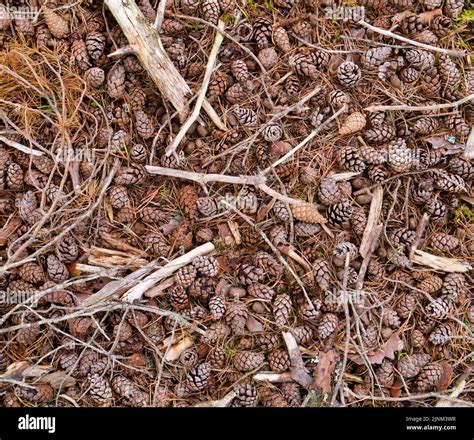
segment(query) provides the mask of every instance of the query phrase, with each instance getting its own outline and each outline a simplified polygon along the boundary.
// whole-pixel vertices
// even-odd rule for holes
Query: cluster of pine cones
[[[365,303],[350,305],[351,341],[343,385],[347,404],[360,405],[360,396],[427,392],[442,389],[465,367],[457,362],[470,350],[468,324],[474,322],[470,274],[446,273],[417,265],[410,258],[412,246],[442,257],[464,258],[474,250],[469,233],[474,165],[462,152],[474,118],[473,101],[443,110],[417,112],[367,112],[367,106],[402,102],[423,106],[453,102],[474,92],[474,72],[463,59],[407,45],[371,31],[350,20],[342,23],[321,19],[332,1],[277,0],[250,8],[238,0],[170,0],[159,34],[166,52],[188,84],[199,89],[216,26],[220,18],[235,41],[224,39],[206,98],[230,128],[218,131],[203,113],[188,132],[175,157],[163,152],[181,126],[134,54],[119,58],[107,56],[129,43],[108,11],[85,0],[71,10],[58,8],[65,2],[48,0],[37,23],[19,19],[0,19],[0,50],[8,54],[20,43],[44,53],[54,53],[64,69],[83,79],[87,97],[78,105],[78,128],[71,136],[79,180],[87,189],[77,198],[57,146],[63,132],[49,118],[37,127],[35,142],[52,153],[34,157],[0,142],[0,244],[1,262],[23,261],[0,276],[0,287],[9,297],[26,298],[40,294],[33,308],[0,304],[0,329],[17,328],[0,334],[0,374],[20,359],[45,362],[67,378],[58,391],[57,384],[37,384],[32,388],[0,386],[0,402],[5,406],[56,405],[56,395],[64,394],[83,406],[190,406],[221,399],[230,389],[236,394],[229,406],[300,406],[309,391],[295,382],[254,381],[254,372],[288,373],[293,366],[281,332],[290,332],[298,344],[308,373],[316,378],[320,356],[334,349],[341,357],[346,338],[343,281],[350,292],[363,283]],[[128,309],[118,308],[83,316],[76,314],[82,300],[114,279],[81,280],[80,265],[92,265],[94,252],[112,249],[124,258],[130,250],[145,261],[169,261],[205,242],[213,242],[217,252],[197,258],[177,271],[167,287]],[[365,0],[365,22],[425,44],[451,48],[448,38],[457,27],[465,3],[458,0]],[[214,185],[208,193],[196,184],[149,176],[144,165],[156,165],[190,171],[238,175],[258,174],[319,127],[322,132],[288,161],[277,166],[268,182],[276,190],[302,202],[289,205],[249,186]],[[384,227],[367,267],[359,250],[375,188],[385,190],[380,217]],[[12,125],[26,129],[22,112],[4,107],[6,140],[29,146],[30,139],[11,131]],[[73,224],[87,200],[98,200],[101,184],[113,171],[112,180],[99,204],[77,224]],[[396,335],[399,344],[369,368],[357,357],[371,358],[388,346]],[[156,2],[136,1],[148,21],[156,20]],[[255,228],[226,208],[221,199],[232,204],[256,224]],[[302,106],[296,103],[316,87],[322,89]],[[255,141],[242,151],[237,144],[255,134]],[[421,237],[417,230],[424,214],[430,219]],[[282,118],[272,119],[289,105],[294,108]],[[346,110],[338,119],[326,121],[343,106]],[[338,363],[332,379],[342,374]],[[291,271],[305,284],[304,292]]]

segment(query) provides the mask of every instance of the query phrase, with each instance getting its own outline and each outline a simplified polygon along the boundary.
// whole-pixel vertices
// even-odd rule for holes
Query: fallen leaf
[[[315,374],[315,379],[313,383],[310,387],[310,389],[320,389],[323,394],[329,394],[331,391],[331,382],[333,373],[339,356],[337,354],[333,349],[327,352],[319,352],[319,362],[316,369]]]
[[[41,383],[48,384],[56,389],[60,387],[67,388],[75,385],[77,381],[66,372],[62,371],[55,371],[42,377],[38,382]]]
[[[218,225],[218,230],[219,236],[223,238],[226,245],[231,245],[235,244],[235,241],[230,229],[227,223],[222,223]]]
[[[262,324],[256,319],[252,316],[249,316],[246,322],[246,326],[248,330],[252,333],[258,333],[263,332],[264,328]]]
[[[170,347],[165,356],[165,360],[169,362],[177,360],[185,349],[192,347],[193,343],[192,339],[188,337],[185,337],[175,344]]]
[[[464,151],[465,147],[464,145],[457,142],[451,142],[447,140],[445,136],[437,136],[424,139],[429,143],[430,143],[433,149],[443,149],[448,154],[455,154]]]
[[[396,377],[391,387],[390,388],[390,396],[396,398],[400,397],[401,395],[403,383],[400,378]]]
[[[276,199],[272,199],[269,203],[262,205],[259,209],[256,215],[256,221],[257,223],[265,219],[265,218],[268,214],[272,208],[274,203]]]
[[[368,360],[372,364],[381,364],[384,358],[395,359],[395,352],[399,350],[400,346],[400,339],[397,333],[393,333],[383,346],[373,353],[367,355]],[[359,365],[364,365],[364,360],[358,355],[349,355],[349,358],[354,362]]]
[[[438,382],[437,389],[438,391],[442,391],[447,389],[451,381],[453,374],[453,369],[450,364],[446,361],[442,361],[440,365],[442,366],[443,370],[442,376],[439,383]]]
[[[216,257],[220,270],[227,273],[231,273],[233,272],[229,264],[229,261],[227,257],[223,256],[218,256],[220,257]]]

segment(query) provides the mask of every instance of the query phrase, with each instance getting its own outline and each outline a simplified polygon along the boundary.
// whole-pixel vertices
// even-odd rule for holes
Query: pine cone
[[[237,83],[229,87],[229,88],[226,93],[226,98],[229,104],[235,104],[243,102],[248,99],[248,92],[241,83]]]
[[[384,308],[382,318],[384,326],[385,325],[392,328],[396,328],[400,327],[401,323],[400,319],[396,311],[390,308]]]
[[[111,386],[113,391],[121,397],[130,405],[134,407],[143,407],[147,405],[148,401],[148,396],[138,388],[136,384],[127,378],[123,376],[118,375],[113,378],[111,382]]]
[[[454,19],[456,19],[460,16],[462,11],[464,7],[464,0],[446,0],[445,7],[445,11],[446,15]]]
[[[424,94],[425,96],[430,97],[434,97],[432,98],[438,97],[441,86],[441,80],[438,71],[436,67],[432,67],[422,72],[424,73],[421,77],[420,92]]]
[[[266,17],[259,17],[254,21],[252,26],[253,28],[253,36],[257,43],[258,48],[261,49],[268,47],[269,43],[269,39],[271,38],[273,29],[273,22],[270,18]]]
[[[328,206],[340,202],[341,198],[342,198],[342,194],[335,180],[330,177],[327,177],[322,180],[318,189],[318,197],[321,203]]]
[[[464,291],[465,287],[465,279],[463,275],[459,273],[451,273],[446,275],[444,279],[441,294],[451,298],[453,301],[457,301],[460,294]]]
[[[396,309],[398,316],[403,319],[407,319],[414,311],[417,303],[417,299],[416,295],[409,293],[405,293],[402,297]]]
[[[367,222],[367,217],[364,209],[360,207],[356,207],[353,211],[353,213],[350,221],[354,232],[357,236],[362,236],[364,232]]]
[[[394,379],[394,369],[393,365],[389,360],[385,359],[384,359],[382,363],[378,369],[377,368],[376,373],[378,380],[382,386],[388,387],[388,388],[392,386]]]
[[[350,146],[346,146],[348,147],[343,147],[339,150],[338,155],[338,160],[341,165],[345,171],[357,172],[361,172],[365,170],[366,166],[362,160],[359,153],[358,149]]]
[[[328,96],[328,101],[331,106],[331,107],[339,109],[340,108],[345,105],[349,105],[350,103],[350,98],[347,93],[344,92],[340,90],[333,90]]]
[[[282,373],[289,370],[291,365],[289,355],[285,349],[277,348],[269,353],[267,357],[268,362],[271,370],[277,373]]]
[[[317,331],[318,335],[320,339],[325,339],[333,334],[337,328],[339,321],[337,315],[331,313],[327,313],[323,315],[323,316],[318,326]]]
[[[258,58],[264,68],[269,69],[273,67],[278,63],[279,59],[278,53],[276,51],[273,47],[269,47],[267,48],[261,49],[258,54]]]
[[[417,288],[426,292],[430,294],[434,293],[440,290],[443,285],[443,281],[439,276],[433,275],[429,275],[421,281],[418,283]]]
[[[126,76],[125,69],[122,64],[118,63],[110,70],[107,76],[107,92],[110,97],[116,99],[122,98],[124,95],[126,90],[125,87]]]
[[[457,114],[452,114],[447,116],[444,120],[446,127],[459,135],[464,137],[468,136],[471,130],[471,127],[458,112]]]
[[[219,266],[217,261],[214,257],[210,256],[198,256],[191,262],[197,271],[201,274],[213,277],[217,276],[219,272]]]
[[[416,329],[414,329],[411,334],[411,341],[414,348],[419,348],[423,347],[425,343],[425,339],[423,334],[420,330]]]
[[[441,380],[443,376],[443,368],[440,364],[434,363],[430,363],[423,368],[416,381],[415,384],[416,387],[419,392],[425,392],[437,387]]]
[[[398,247],[406,245],[411,245],[414,241],[416,239],[416,235],[415,231],[412,231],[402,227],[403,228],[397,228],[392,231],[390,235],[390,240],[395,247]]]
[[[354,260],[358,255],[358,249],[356,245],[351,242],[346,241],[339,244],[334,247],[333,252],[333,256],[334,256],[341,259],[345,259],[346,255],[350,255],[350,261]]]
[[[259,283],[255,283],[248,286],[247,293],[253,297],[266,300],[272,300],[276,293],[272,288],[263,284]]]
[[[175,283],[180,286],[184,288],[188,288],[192,284],[196,278],[196,273],[197,275],[196,268],[192,265],[188,265],[181,268],[175,273],[174,278]]]
[[[203,0],[201,4],[201,9],[203,17],[205,20],[217,26],[219,17],[221,13],[220,6],[218,0]]]
[[[286,30],[281,26],[279,26],[273,29],[273,31],[272,38],[275,45],[278,49],[285,53],[289,52],[291,50],[291,46],[288,34]]]
[[[314,64],[313,59],[307,55],[302,53],[296,53],[298,54],[291,55],[288,61],[289,66],[291,67],[296,74],[303,77],[307,77],[312,80],[317,80],[319,75],[319,71],[318,67]]]
[[[423,367],[429,362],[431,358],[429,354],[423,353],[418,353],[411,355],[407,355],[403,357],[399,360],[397,364],[397,368],[401,375],[406,379],[408,379],[417,376]]]
[[[409,35],[413,33],[417,33],[421,32],[424,28],[424,26],[422,22],[419,17],[415,14],[411,14],[409,15],[404,17],[400,24],[400,28],[402,32],[403,33]]]
[[[43,270],[41,266],[33,262],[27,262],[21,266],[18,270],[18,275],[25,281],[32,284],[38,284],[44,282],[44,274]]]
[[[119,185],[113,185],[109,191],[109,196],[110,202],[113,208],[120,209],[124,207],[129,206],[130,202],[127,189],[126,187]]]
[[[96,88],[100,88],[104,82],[105,80],[105,75],[104,70],[98,67],[94,67],[87,70],[84,75],[84,79],[91,85]]]
[[[253,126],[257,125],[258,119],[257,115],[252,109],[244,108],[240,108],[238,107],[234,109],[234,113],[238,119],[239,123],[245,126]]]
[[[72,42],[71,48],[71,53],[72,63],[76,65],[80,70],[84,71],[88,70],[91,66],[91,64],[86,44],[82,39],[77,39]]]
[[[231,70],[232,74],[238,82],[242,83],[246,83],[250,78],[250,76],[247,65],[246,64],[243,60],[240,59],[234,60],[231,65]]]
[[[295,219],[308,223],[312,223],[325,224],[326,220],[318,211],[315,205],[308,203],[304,202],[298,205],[291,205],[292,212]]]
[[[430,239],[431,246],[432,248],[440,251],[451,252],[458,248],[460,244],[459,240],[454,236],[441,232],[439,232],[432,235]]]
[[[27,400],[33,403],[45,403],[53,399],[54,395],[54,389],[50,385],[46,384],[40,384],[32,388],[26,388],[21,391],[21,395]]]
[[[439,320],[443,320],[449,315],[453,313],[454,305],[451,299],[447,296],[443,295],[427,305],[425,309],[426,315],[427,317]]]
[[[262,333],[256,335],[255,341],[258,347],[265,352],[268,352],[280,346],[281,342],[281,338],[280,334],[274,333]]]
[[[338,67],[337,74],[338,79],[341,85],[345,87],[354,87],[358,83],[362,76],[360,69],[357,64],[356,64],[351,61],[345,61]]]
[[[210,366],[214,369],[223,369],[225,366],[227,357],[224,350],[218,347],[213,347],[209,352],[207,356],[207,361],[212,365]]]
[[[367,272],[370,277],[371,280],[378,282],[382,282],[382,281],[386,276],[386,270],[384,266],[378,261],[374,259],[371,259],[368,265]]]
[[[362,60],[364,67],[371,70],[375,69],[386,61],[390,57],[392,53],[392,49],[389,47],[375,47],[370,49],[363,55]]]
[[[107,380],[99,374],[91,374],[88,378],[90,389],[89,393],[90,393],[92,399],[97,403],[102,406],[108,406],[112,399],[112,390]]]
[[[239,283],[245,285],[249,285],[258,282],[263,279],[264,275],[265,275],[262,269],[248,264],[241,264],[238,268],[236,272],[236,276]]]
[[[17,163],[13,162],[8,165],[7,170],[6,181],[7,187],[14,191],[18,191],[23,188],[24,180],[24,174],[22,168]]]
[[[135,113],[135,118],[137,132],[139,136],[146,140],[151,138],[154,136],[155,130],[153,119],[142,110],[137,110]]]
[[[329,265],[327,261],[323,259],[317,259],[313,264],[313,269],[316,281],[323,292],[330,288],[331,280],[331,270]]]
[[[341,126],[339,130],[339,135],[343,136],[351,134],[356,133],[364,128],[366,124],[366,119],[363,113],[359,112],[354,112],[348,116],[344,122]]]
[[[435,185],[439,188],[445,191],[452,193],[458,193],[462,191],[465,191],[466,187],[464,180],[460,176],[453,174],[449,174],[445,172],[437,172],[435,176]]]
[[[327,211],[328,221],[330,225],[335,226],[340,225],[350,220],[354,209],[348,200],[344,199],[342,201],[336,204],[329,206]]]
[[[274,123],[273,124],[267,125],[262,132],[262,134],[265,140],[269,142],[275,142],[281,139],[283,135],[283,130],[281,126],[281,125]]]
[[[273,205],[272,209],[276,217],[282,222],[286,222],[290,219],[290,215],[287,206],[284,202],[277,200]]]
[[[449,342],[454,335],[454,329],[452,323],[446,323],[438,325],[430,334],[429,341],[435,346],[439,345],[443,345]]]
[[[286,294],[278,294],[275,298],[273,302],[273,312],[276,325],[280,328],[285,327],[287,324],[291,315],[292,307],[291,297]]]
[[[457,66],[451,59],[448,55],[442,54],[439,61],[440,62],[439,67],[439,71],[441,78],[446,86],[450,88],[454,87],[458,83],[460,79],[460,73]]]
[[[448,211],[448,207],[438,200],[430,200],[426,205],[425,207],[427,212],[430,216],[432,220],[441,220],[446,218]]]
[[[394,125],[391,123],[387,123],[382,125],[373,127],[371,129],[364,131],[364,136],[365,140],[369,143],[379,144],[388,142],[395,138],[396,132]]]
[[[297,327],[295,327],[292,331],[292,333],[298,345],[305,345],[310,343],[313,339],[313,332],[311,328],[309,326],[305,325],[301,325]]]
[[[262,353],[258,353],[246,351],[242,351],[237,353],[234,357],[233,362],[234,366],[238,371],[245,372],[251,371],[256,369],[264,363],[265,359],[264,355]]]
[[[190,296],[198,300],[203,303],[207,303],[209,298],[215,291],[215,283],[213,279],[207,276],[203,276],[196,279],[191,286],[187,289]]]
[[[400,75],[400,80],[404,82],[405,83],[412,83],[416,81],[419,77],[419,71],[412,67],[408,67],[406,68],[401,70]]]
[[[214,216],[218,214],[220,210],[218,205],[215,199],[211,197],[200,197],[202,198],[198,198],[196,202],[198,211],[204,216],[206,217],[210,217]]]
[[[161,233],[151,232],[146,234],[143,240],[145,248],[147,251],[158,256],[166,256],[170,253],[170,248],[166,241],[164,237]]]
[[[474,165],[467,160],[458,157],[450,160],[449,164],[449,168],[451,172],[460,176],[465,180],[470,180],[474,179]]]
[[[287,400],[288,406],[293,407],[300,407],[302,403],[302,400],[300,392],[300,388],[299,384],[292,382],[288,382],[290,383],[285,383],[281,384],[281,390],[285,399]]]
[[[282,265],[271,255],[263,251],[260,251],[255,254],[254,258],[254,262],[256,266],[263,270],[264,272],[270,276],[278,276],[282,271]]]
[[[189,304],[189,300],[184,287],[179,285],[178,285],[171,289],[169,298],[170,304],[173,308],[173,309],[178,311],[188,308]]]
[[[20,217],[24,222],[29,223],[32,221],[34,212],[38,206],[38,202],[34,192],[32,191],[27,191],[21,200],[18,205],[18,210]]]
[[[143,222],[151,224],[156,223],[160,223],[167,220],[167,217],[165,213],[158,208],[150,207],[146,207],[141,211],[140,216]]]
[[[225,316],[227,324],[231,327],[232,330],[235,335],[241,335],[245,333],[245,329],[246,323],[248,316],[248,310],[244,303],[238,302],[231,302],[227,307]]]
[[[412,186],[411,193],[412,198],[415,203],[420,204],[424,204],[432,198],[433,194],[433,182],[430,180],[422,180],[417,182]]]
[[[60,261],[55,255],[49,255],[47,258],[47,270],[49,278],[54,282],[59,283],[63,282],[69,278],[69,272],[65,264]]]
[[[264,407],[268,407],[272,408],[276,407],[283,408],[288,407],[288,403],[285,398],[276,391],[269,387],[265,387],[259,391],[260,393],[260,397],[263,403]]]
[[[42,8],[46,24],[49,30],[54,37],[59,39],[66,38],[69,34],[69,24],[67,20],[66,20],[47,6],[43,6]]]
[[[413,160],[413,153],[411,149],[407,148],[405,141],[400,139],[391,142],[388,149],[388,163],[391,168],[397,173],[403,173],[407,171],[411,168]]]
[[[222,318],[225,314],[226,310],[226,306],[225,302],[223,298],[219,296],[214,296],[209,300],[209,304],[208,304],[211,315],[214,320],[218,320]]]
[[[239,407],[257,407],[259,400],[259,396],[257,390],[254,386],[250,384],[241,383],[234,386],[234,391],[236,394],[235,400]]]

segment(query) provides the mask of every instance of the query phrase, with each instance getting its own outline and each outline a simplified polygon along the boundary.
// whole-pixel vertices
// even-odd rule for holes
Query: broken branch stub
[[[166,99],[170,101],[179,114],[181,118],[186,117],[189,109],[187,96],[191,91],[189,87],[166,53],[157,32],[146,19],[136,4],[134,0],[104,0],[106,5],[114,16],[116,20],[129,42],[134,54],[139,58],[148,73]]]

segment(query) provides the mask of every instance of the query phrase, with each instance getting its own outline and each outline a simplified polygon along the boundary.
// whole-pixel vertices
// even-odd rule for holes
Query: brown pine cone
[[[457,19],[461,14],[464,7],[464,0],[446,0],[445,5],[445,11],[446,15],[454,19]]]
[[[341,259],[345,259],[346,255],[350,255],[350,261],[354,260],[358,255],[358,249],[356,245],[351,242],[346,241],[339,244],[334,247],[333,252],[333,256],[334,256]]]
[[[273,205],[272,209],[276,217],[282,222],[286,222],[290,219],[290,215],[287,206],[284,202],[277,200]]]
[[[217,261],[214,257],[210,256],[197,256],[192,262],[192,264],[199,273],[210,277],[214,277],[218,275],[219,271],[219,265]]]
[[[291,49],[291,45],[287,31],[281,26],[278,26],[273,28],[273,32],[272,37],[274,43],[276,47],[285,53],[289,52]]]
[[[450,18],[444,15],[440,15],[435,17],[434,18],[431,22],[431,28],[435,35],[441,38],[447,35],[453,22]]]
[[[126,187],[119,185],[113,185],[109,191],[109,196],[110,202],[113,208],[120,209],[130,205],[130,201]]]
[[[317,331],[318,335],[320,339],[325,339],[333,334],[337,328],[339,321],[337,315],[331,313],[327,313],[323,315],[323,316],[318,326]]]
[[[14,191],[18,191],[23,188],[24,180],[24,174],[22,168],[17,163],[13,162],[7,166],[6,180],[5,178],[7,187]]]
[[[347,199],[343,199],[342,201],[336,204],[329,206],[327,211],[328,221],[330,225],[335,226],[340,225],[350,220],[354,209],[353,207]]]
[[[213,369],[222,369],[224,368],[226,364],[227,358],[225,351],[221,348],[217,347],[213,347],[209,352],[207,356],[207,360],[210,364]]]
[[[118,63],[110,70],[107,76],[107,92],[110,97],[116,99],[122,98],[124,96],[126,89],[126,83],[125,85],[126,78],[126,74],[125,69],[122,64]]]
[[[430,333],[429,340],[435,346],[439,345],[443,345],[449,342],[454,335],[454,329],[452,323],[444,323],[439,325]]]
[[[301,222],[297,222],[296,221],[294,230],[296,238],[297,237],[310,237],[314,236],[319,233],[322,229],[320,225],[318,224]]]
[[[398,316],[403,319],[407,319],[414,311],[417,303],[417,296],[411,293],[405,293],[402,297],[396,309]]]
[[[445,219],[448,213],[448,209],[447,206],[440,201],[436,200],[430,200],[426,205],[425,207],[428,214],[430,214],[430,218],[433,220],[441,220]]]
[[[130,135],[126,132],[123,130],[118,130],[118,131],[114,133],[110,142],[111,151],[112,153],[116,153],[127,148],[130,142]],[[117,177],[116,179],[116,183],[117,181]]]
[[[305,345],[310,343],[313,339],[313,332],[311,328],[309,326],[305,325],[301,325],[297,327],[296,327],[291,331],[296,341],[299,345]]]
[[[71,53],[72,63],[76,65],[80,70],[85,71],[91,67],[91,63],[89,58],[89,54],[87,49],[86,44],[82,39],[77,39],[72,42],[71,48]]]
[[[378,327],[371,325],[361,332],[362,334],[362,341],[364,349],[371,350],[375,349],[378,345],[379,331]]]
[[[313,321],[320,321],[322,314],[321,309],[323,305],[321,300],[318,298],[312,298],[310,304],[306,300],[302,301],[298,307],[298,313],[302,320]]]
[[[280,334],[276,333],[262,333],[256,335],[255,340],[256,344],[259,348],[265,352],[268,352],[280,346],[281,342],[281,338]]]
[[[384,308],[382,318],[384,326],[385,325],[392,328],[396,328],[400,327],[401,323],[400,319],[396,311],[390,308]]]
[[[21,345],[26,346],[33,344],[38,338],[42,332],[39,325],[35,324],[28,327],[20,329],[16,334],[16,342]]]
[[[295,219],[308,223],[315,223],[322,224],[326,223],[326,219],[319,213],[315,205],[308,203],[303,202],[303,203],[296,205],[291,205],[292,212]]]
[[[263,403],[264,407],[268,407],[272,408],[276,407],[283,408],[288,407],[289,404],[286,400],[280,393],[269,387],[266,387],[259,390],[260,397]]]
[[[390,123],[383,124],[379,126],[372,127],[364,132],[364,137],[366,141],[370,144],[379,144],[383,143],[388,142],[395,138],[396,134],[395,128],[393,124],[389,122]]]
[[[205,217],[210,217],[214,216],[218,214],[220,210],[216,200],[214,198],[210,197],[201,197],[197,199],[196,203],[198,211]]]
[[[18,270],[18,275],[25,281],[32,284],[38,284],[44,282],[44,272],[41,266],[33,262],[27,262],[21,266]]]
[[[283,130],[280,124],[269,124],[263,129],[262,134],[265,140],[269,142],[276,142],[280,140],[282,138],[283,134]]]
[[[405,16],[403,20],[401,21],[400,26],[401,32],[407,35],[408,35],[421,32],[424,28],[424,26],[422,22],[419,17],[415,14],[412,14]]]
[[[363,113],[359,112],[351,113],[341,125],[339,129],[339,135],[343,136],[352,134],[356,133],[360,131],[365,127],[366,123],[366,119]]]
[[[416,329],[414,329],[411,334],[411,341],[414,348],[421,348],[423,347],[425,343],[425,339],[423,334],[420,330]]]
[[[421,318],[418,323],[418,329],[421,331],[423,335],[426,335],[431,332],[434,328],[437,322],[430,318],[425,316],[426,317]]]
[[[267,356],[267,359],[271,370],[277,373],[282,373],[289,370],[291,365],[290,359],[288,354],[286,350],[281,348],[277,348],[269,353]]]
[[[134,407],[145,407],[148,403],[148,395],[140,390],[136,384],[129,379],[123,376],[118,375],[113,378],[111,382],[111,386],[114,392],[124,399],[127,404]]]
[[[412,244],[416,238],[416,233],[403,227],[399,228],[392,230],[389,236],[390,242],[394,245],[392,246],[398,247]]]
[[[353,213],[350,221],[354,232],[357,236],[362,236],[364,232],[367,222],[367,217],[365,213],[365,210],[361,207],[356,207],[353,211]]]
[[[286,294],[278,294],[275,298],[273,302],[273,312],[276,326],[280,328],[285,327],[287,324],[291,315],[292,307],[291,297]]]
[[[135,113],[135,117],[136,127],[138,135],[145,139],[149,139],[153,137],[155,132],[155,126],[152,117],[148,115],[142,110],[137,110]]]
[[[234,60],[231,65],[231,70],[232,74],[238,82],[242,83],[246,83],[250,78],[250,76],[247,65],[246,64],[243,60],[240,59]]]
[[[375,69],[383,63],[390,57],[392,53],[392,49],[389,47],[375,47],[370,49],[363,55],[362,60],[365,68],[370,69]]]
[[[92,399],[97,403],[102,406],[108,406],[111,402],[113,396],[112,394],[112,390],[108,381],[103,377],[99,374],[93,374],[88,376],[88,380],[90,389],[89,392]]]
[[[141,211],[140,216],[143,222],[150,224],[157,223],[157,224],[163,222],[167,220],[167,216],[163,211],[158,208],[150,207],[146,207]]]
[[[239,283],[245,285],[249,285],[258,282],[262,280],[265,274],[263,270],[257,267],[247,264],[242,264],[238,266],[236,273],[236,277]]]
[[[469,161],[459,157],[451,159],[449,163],[449,168],[451,172],[460,176],[465,180],[470,180],[474,179],[474,165]]]
[[[443,368],[440,364],[434,363],[430,363],[423,368],[416,381],[415,384],[416,387],[419,392],[425,392],[437,387],[440,382],[442,378],[444,373]]]
[[[276,293],[272,288],[263,284],[259,283],[255,283],[248,286],[247,292],[250,296],[261,299],[268,300],[272,300]]]
[[[53,399],[54,395],[54,389],[50,385],[46,384],[39,384],[31,388],[27,388],[22,390],[21,395],[27,400],[33,403],[45,403]]]
[[[371,280],[375,281],[376,282],[382,282],[383,280],[386,276],[386,270],[384,266],[378,261],[374,259],[371,259],[368,265],[367,272]]]
[[[230,327],[235,335],[241,335],[245,333],[245,329],[246,323],[248,316],[248,310],[244,303],[238,302],[233,302],[228,304],[226,309],[225,318],[227,323]]]
[[[203,18],[207,21],[217,26],[219,17],[221,13],[220,5],[218,0],[203,0],[201,3],[201,10]]]
[[[397,368],[401,375],[406,379],[412,378],[419,374],[422,368],[430,361],[431,357],[429,354],[423,353],[417,353],[412,355],[407,355],[403,357],[399,360],[397,364]]]
[[[54,37],[59,39],[66,38],[69,34],[69,25],[68,21],[48,7],[43,6],[42,10],[43,12],[46,24],[49,30]]]
[[[175,273],[174,278],[175,283],[180,286],[184,288],[188,288],[192,284],[196,278],[197,271],[193,265],[188,265],[181,268]]]
[[[448,192],[453,193],[458,193],[466,190],[466,185],[463,179],[459,176],[455,174],[449,174],[445,172],[437,172],[435,176],[435,183],[436,187]]]
[[[103,56],[106,44],[106,39],[105,35],[101,32],[96,31],[94,32],[90,32],[87,36],[85,42],[86,47],[89,55],[92,60],[97,61]]]
[[[153,232],[149,232],[151,233],[146,234],[143,240],[146,251],[147,251],[157,256],[167,256],[170,251],[170,247],[167,243],[164,237],[161,233]]]
[[[210,102],[212,102],[222,96],[223,96],[229,84],[229,80],[226,74],[221,71],[217,71],[214,75],[213,79],[210,82],[208,87],[207,96]]]
[[[303,77],[307,77],[312,80],[317,80],[319,75],[319,71],[318,67],[314,64],[313,59],[306,54],[300,53],[296,53],[298,54],[291,55],[288,61],[289,65],[297,75]]]
[[[233,360],[234,367],[239,371],[244,372],[248,372],[256,369],[264,363],[265,359],[264,355],[262,353],[258,353],[247,351],[238,352],[234,357]]]
[[[231,104],[236,104],[241,103],[248,99],[248,92],[241,83],[237,83],[228,88],[226,92],[226,98],[228,103]]]
[[[241,125],[251,127],[257,125],[258,121],[258,117],[257,114],[252,110],[253,109],[236,107],[233,111],[238,120]]]
[[[400,80],[404,82],[405,83],[412,83],[416,81],[419,77],[419,71],[412,67],[408,67],[406,68],[401,70],[400,75]]]
[[[442,320],[452,313],[454,309],[454,305],[452,301],[449,297],[442,295],[434,300],[434,301],[429,303],[425,308],[426,316],[433,319]]]
[[[457,66],[451,59],[448,55],[442,54],[439,60],[439,71],[441,78],[446,86],[452,88],[460,79],[460,73]]]
[[[224,299],[221,297],[216,295],[209,300],[209,304],[208,304],[210,312],[212,317],[215,321],[219,320],[225,315],[226,311],[226,305]]]
[[[431,294],[436,292],[440,290],[443,285],[443,280],[439,277],[435,275],[430,275],[427,277],[418,284],[417,288]]]
[[[360,156],[358,149],[351,146],[347,146],[339,149],[337,157],[338,161],[342,167],[346,171],[357,172],[361,172],[365,170],[366,166]]]
[[[453,131],[457,134],[464,137],[468,136],[471,130],[471,126],[465,121],[461,114],[457,113],[456,114],[452,114],[443,119],[447,128]]]
[[[397,173],[403,173],[407,171],[411,168],[413,160],[413,153],[411,149],[407,148],[405,141],[401,139],[396,140],[391,142],[388,148],[388,157],[387,161],[390,167]]]
[[[252,25],[253,29],[253,37],[257,43],[258,49],[263,49],[269,46],[269,40],[271,39],[273,28],[273,22],[271,18],[265,17],[259,17],[254,21]]]
[[[147,150],[145,146],[141,144],[136,144],[131,148],[130,152],[130,156],[133,161],[139,163],[143,163],[147,160],[148,154]]]
[[[254,256],[254,264],[261,269],[270,276],[278,276],[282,272],[283,268],[281,264],[277,261],[275,257],[263,251],[258,251]]]
[[[380,165],[386,162],[385,154],[372,147],[368,146],[364,146],[360,148],[359,153],[361,158],[366,164],[373,165]],[[369,178],[373,180],[373,176],[369,174]]]
[[[65,264],[60,261],[56,255],[49,255],[47,258],[47,272],[50,279],[55,283],[59,283],[63,282],[68,279],[70,275],[68,270]]]
[[[381,385],[388,388],[392,386],[395,377],[394,374],[394,368],[392,363],[388,359],[384,359],[381,365],[376,371],[377,378]]]
[[[239,407],[257,407],[259,400],[259,396],[257,390],[253,385],[244,383],[240,383],[234,387],[234,391],[236,394],[235,401]]]
[[[430,134],[436,131],[439,127],[439,119],[426,116],[422,116],[412,125],[412,129],[414,133],[425,136]]]
[[[323,292],[330,288],[331,280],[331,270],[329,265],[327,261],[323,259],[317,259],[313,264],[313,269],[316,281]]]
[[[356,64],[351,61],[344,61],[338,68],[337,73],[337,77],[339,81],[342,86],[350,88],[355,86],[360,80],[362,76],[360,69],[357,64]]]
[[[188,292],[191,297],[196,299],[205,304],[208,302],[209,298],[215,291],[215,282],[212,278],[205,276],[201,276],[194,281],[188,289]]]
[[[0,371],[3,373],[7,369],[9,361],[7,356],[5,352],[1,351],[3,352],[0,352]]]
[[[442,295],[448,297],[453,301],[457,301],[460,294],[464,291],[465,287],[465,278],[462,274],[458,273],[451,273],[446,275],[443,282],[442,291]]]
[[[424,71],[422,77],[421,75],[420,92],[423,93],[426,97],[430,97],[434,98],[438,97],[441,86],[441,80],[438,71],[436,67],[432,67]]]
[[[460,244],[459,240],[454,236],[441,232],[432,234],[430,239],[431,247],[436,250],[447,252],[451,252],[458,248]]]
[[[171,289],[169,298],[170,304],[174,310],[180,311],[188,308],[189,304],[189,300],[184,287],[180,285],[178,285]]]

